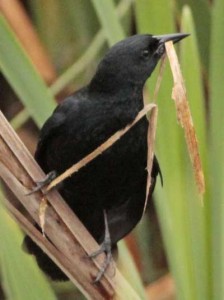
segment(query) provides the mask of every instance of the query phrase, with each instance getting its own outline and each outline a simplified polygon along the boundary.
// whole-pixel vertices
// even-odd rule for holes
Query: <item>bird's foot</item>
[[[91,257],[89,258],[94,258],[103,253],[105,253],[106,256],[102,265],[93,283],[96,284],[100,281],[102,277],[105,273],[112,260],[112,251],[111,240],[109,230],[107,217],[106,212],[104,209],[104,213],[105,231],[105,235],[104,240],[99,249],[87,256]]]
[[[49,184],[55,179],[57,175],[56,171],[52,171],[50,172],[49,172],[43,180],[36,182],[36,186],[29,192],[25,195],[30,195],[41,190]]]

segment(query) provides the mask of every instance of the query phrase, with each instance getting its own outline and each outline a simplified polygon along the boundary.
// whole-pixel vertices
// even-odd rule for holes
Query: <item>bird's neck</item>
[[[101,84],[97,83],[95,87],[95,81],[92,81],[89,87],[89,93],[93,95],[91,98],[96,100],[98,104],[101,103],[105,111],[109,111],[111,119],[121,120],[118,122],[121,126],[117,130],[123,127],[134,120],[138,113],[144,106],[143,99],[143,87],[138,85],[132,84],[131,83],[123,85],[119,84],[117,89],[115,88],[111,89],[111,86],[104,85],[102,81]]]
[[[134,98],[142,98],[142,92],[144,84],[143,82],[139,82],[137,83],[127,79],[128,78],[119,78],[110,74],[110,76],[95,76],[90,83],[88,89],[90,93],[97,94],[107,98],[108,100],[112,98],[112,101],[120,101],[118,102],[126,101],[127,98],[131,99]]]

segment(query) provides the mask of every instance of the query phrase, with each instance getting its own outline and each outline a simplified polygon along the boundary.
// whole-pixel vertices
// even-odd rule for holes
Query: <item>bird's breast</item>
[[[76,203],[80,202],[83,206],[84,203],[101,207],[105,205],[109,207],[126,201],[131,195],[137,191],[141,191],[142,195],[138,196],[144,198],[145,187],[147,172],[146,174],[147,154],[147,120],[142,120],[109,148],[77,173],[67,180],[63,188],[68,191],[70,195],[74,194],[76,199]],[[71,153],[70,158],[73,157]]]

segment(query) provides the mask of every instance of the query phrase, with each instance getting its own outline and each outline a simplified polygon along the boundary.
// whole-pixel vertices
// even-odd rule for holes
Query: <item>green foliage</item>
[[[216,0],[212,12],[210,55],[210,86],[211,90],[210,109],[210,124],[211,128],[210,133],[210,143],[209,147],[210,153],[210,180],[212,189],[211,190],[211,224],[212,246],[212,270],[213,282],[212,280],[214,294],[213,295],[213,299],[219,300],[223,298],[224,290],[224,229],[224,217],[223,219],[224,209],[223,203],[224,195],[224,187],[223,182],[224,170],[224,166],[222,158],[224,157],[224,142],[223,121],[224,101],[223,103],[224,96],[223,73],[222,71],[224,67],[224,59],[222,50],[224,46],[224,42],[222,29],[224,25],[224,3],[220,0]]]
[[[201,66],[204,70],[203,71],[207,73],[209,68],[209,52],[211,33],[211,12],[210,5],[209,1],[205,0],[196,0],[198,1],[190,0],[177,0],[177,9],[179,9],[179,15],[178,19],[180,19],[181,11],[184,5],[188,5],[190,7],[193,17],[195,25],[195,32],[198,42],[198,46],[200,54],[199,58],[202,62]]]
[[[115,9],[115,7],[112,0],[106,0],[102,2],[103,1],[97,0],[92,0],[94,6],[104,31],[104,33],[107,39],[109,44],[112,45],[125,37],[125,35],[117,16]]]
[[[147,298],[146,297],[140,277],[132,258],[126,246],[124,241],[119,242],[119,251],[118,262],[118,267],[121,272],[125,277],[127,280],[135,290],[137,292],[141,299],[145,300]]]
[[[31,116],[38,126],[41,126],[50,114],[55,107],[55,103],[53,97],[34,67],[31,62],[29,58],[20,44],[15,35],[10,28],[6,21],[2,15],[0,15],[0,37],[1,35],[0,44],[0,68],[4,75],[7,79],[29,112]]]
[[[19,300],[37,300],[41,299],[50,300],[56,300],[56,297],[46,278],[37,266],[34,258],[24,252],[21,247],[23,238],[23,235],[17,225],[8,214],[2,204],[3,197],[1,193],[0,206],[0,238],[1,236],[0,251],[1,277],[4,291],[8,299]]]
[[[71,65],[82,53],[86,48],[91,40],[93,35],[97,32],[99,25],[94,9],[89,0],[62,0],[64,1],[56,0],[35,0],[27,2],[32,13],[34,23],[41,39],[48,51],[58,71],[60,72]]]

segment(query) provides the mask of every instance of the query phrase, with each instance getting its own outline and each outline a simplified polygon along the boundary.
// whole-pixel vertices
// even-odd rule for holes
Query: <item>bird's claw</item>
[[[112,260],[112,251],[111,242],[108,224],[107,217],[105,210],[104,211],[105,232],[105,235],[104,240],[99,249],[87,256],[90,258],[94,258],[103,253],[105,253],[106,256],[102,265],[100,268],[98,273],[96,277],[93,282],[95,284],[96,284],[100,281],[102,277],[105,273]]]
[[[29,192],[26,194],[27,196],[32,194],[41,190],[49,184],[55,179],[57,175],[56,171],[53,171],[49,172],[43,180],[36,182],[36,186]]]
[[[104,262],[99,271],[96,277],[93,282],[95,284],[96,284],[100,281],[102,277],[105,273],[112,260],[112,255],[111,251],[109,252],[107,252],[106,255]]]
[[[96,251],[89,255],[89,258],[94,258],[103,253],[107,254],[102,265],[100,268],[98,273],[96,277],[93,282],[95,284],[96,284],[100,281],[102,277],[105,273],[109,265],[112,260],[112,257],[111,246],[105,246],[105,244],[103,243],[100,248]]]

